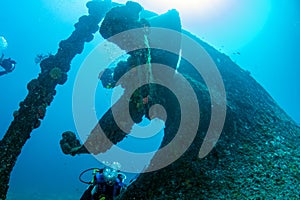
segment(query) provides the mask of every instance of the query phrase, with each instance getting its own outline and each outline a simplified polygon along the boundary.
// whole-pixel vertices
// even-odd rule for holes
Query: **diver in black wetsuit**
[[[124,174],[119,172],[116,168],[112,166],[113,167],[106,167],[103,169],[94,169],[94,174],[93,178],[91,182],[89,182],[89,186],[81,197],[80,200],[112,200],[116,198],[121,192],[122,189],[123,191],[126,187],[124,180],[126,177]],[[92,169],[87,169],[89,170],[84,171],[81,175],[86,172]]]
[[[11,72],[15,69],[16,61],[12,60],[11,58],[5,59],[4,60],[4,55],[2,52],[2,55],[0,59],[0,65],[3,69],[4,67],[4,71],[2,71],[0,72],[0,76],[2,76],[3,75]]]

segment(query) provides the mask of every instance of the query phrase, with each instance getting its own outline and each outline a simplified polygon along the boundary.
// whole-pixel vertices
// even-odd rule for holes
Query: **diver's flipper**
[[[2,71],[1,73],[0,71],[0,76],[7,74],[7,72],[6,71]]]

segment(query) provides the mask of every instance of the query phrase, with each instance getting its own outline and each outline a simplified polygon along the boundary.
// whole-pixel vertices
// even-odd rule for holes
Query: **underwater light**
[[[199,36],[200,35],[204,40],[217,48],[222,48],[226,47],[227,50],[238,49],[244,46],[257,36],[263,28],[268,18],[271,7],[271,0],[263,0],[265,1],[257,0],[246,1],[234,0],[159,0],[134,0],[142,5],[147,10],[160,14],[164,13],[171,9],[175,9],[179,11],[183,28]],[[117,0],[114,2],[122,3],[126,3],[128,0]]]
[[[183,16],[190,15],[188,16],[193,16],[199,19],[198,16],[200,15],[203,17],[209,17],[213,15],[218,14],[223,11],[230,7],[230,6],[234,0],[185,0],[187,1],[179,0],[153,0],[149,1],[143,0],[136,0],[136,2],[138,2],[144,6],[146,8],[155,12],[159,14],[165,13],[167,11],[171,9],[175,9],[179,11],[182,15]],[[116,2],[120,3],[124,3],[128,0],[116,0]]]

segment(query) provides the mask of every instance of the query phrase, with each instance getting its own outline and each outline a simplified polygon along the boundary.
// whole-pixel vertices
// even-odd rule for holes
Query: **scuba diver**
[[[2,59],[4,58],[4,54],[2,52],[2,55],[0,59],[0,65],[3,69],[4,67],[4,71],[2,71],[0,72],[0,76],[11,72],[15,69],[16,61],[15,61],[10,58],[6,59]]]
[[[126,178],[125,174],[119,172],[120,163],[114,162],[113,164],[108,167],[106,167],[102,169],[92,168],[93,169],[88,169],[82,172],[79,177],[80,181],[89,185],[85,192],[84,193],[81,197],[80,200],[112,200],[121,193],[121,191],[125,189],[126,187],[124,181]],[[81,176],[85,173],[92,170],[93,170],[93,177],[91,182],[86,182],[81,179]]]

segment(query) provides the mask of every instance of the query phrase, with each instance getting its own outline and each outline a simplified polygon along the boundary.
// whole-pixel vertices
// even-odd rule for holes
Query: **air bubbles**
[[[0,36],[0,51],[2,51],[6,49],[7,49],[8,45],[8,43],[6,39],[2,36]]]

